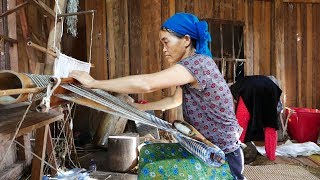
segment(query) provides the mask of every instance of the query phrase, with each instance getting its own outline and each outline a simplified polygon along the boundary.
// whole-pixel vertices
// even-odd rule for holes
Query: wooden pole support
[[[17,43],[18,41],[17,40],[4,35],[0,35],[0,39],[1,37],[2,39],[11,43]]]
[[[58,55],[54,52],[39,45],[32,42],[33,41],[29,41],[28,40],[27,45],[36,49],[40,51],[50,55],[54,57],[55,59],[57,56]],[[95,67],[94,64],[91,64],[91,68],[94,68]]]
[[[28,88],[14,89],[0,90],[0,97],[3,96],[7,96],[19,94],[32,93],[36,93],[41,92],[44,88],[37,87],[35,88]]]
[[[33,41],[29,41],[28,40],[27,45],[36,49],[40,51],[50,55],[56,58],[57,56],[57,54],[56,53],[41,46],[32,42]]]
[[[23,7],[29,3],[27,0],[26,2],[22,3],[11,9],[5,12],[0,15],[0,18],[4,18],[2,17],[7,16],[12,13],[13,13]]]
[[[69,13],[58,14],[58,17],[64,17],[76,15],[81,15],[85,14],[94,13],[97,11],[95,10],[89,10],[87,11],[83,11],[79,12]]]

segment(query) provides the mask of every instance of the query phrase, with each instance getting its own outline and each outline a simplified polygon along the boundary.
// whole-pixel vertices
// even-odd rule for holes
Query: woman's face
[[[160,40],[163,46],[163,52],[166,60],[170,63],[175,63],[179,61],[184,58],[186,58],[188,54],[187,51],[187,47],[189,46],[187,41],[186,38],[179,38],[164,30],[160,30],[160,35],[159,33]]]

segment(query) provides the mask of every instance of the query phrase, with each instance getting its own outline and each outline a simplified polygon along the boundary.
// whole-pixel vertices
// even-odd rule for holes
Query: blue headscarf
[[[199,21],[199,20],[195,15],[187,13],[176,13],[176,14],[172,16],[165,22],[164,23],[161,28],[166,28],[171,30],[182,35],[188,35],[193,39],[197,40],[196,47],[196,53],[199,54],[203,54],[212,57],[212,55],[208,47],[208,42],[211,42],[211,37],[209,32],[208,31],[208,25],[206,21]]]

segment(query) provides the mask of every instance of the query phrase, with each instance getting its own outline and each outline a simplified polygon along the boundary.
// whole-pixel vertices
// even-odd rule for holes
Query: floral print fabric
[[[157,143],[153,144],[148,144],[143,146],[140,151],[139,158],[139,166],[138,179],[142,180],[147,179],[165,179],[181,179],[210,180],[208,179],[226,180],[233,179],[229,167],[227,163],[223,164],[222,166],[217,168],[211,167],[207,165],[196,157],[190,153],[179,144],[177,143]]]

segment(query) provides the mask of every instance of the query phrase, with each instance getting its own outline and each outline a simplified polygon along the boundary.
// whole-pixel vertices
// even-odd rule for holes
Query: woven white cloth
[[[58,53],[58,55],[54,63],[54,77],[63,78],[64,78],[68,77],[70,72],[74,70],[79,70],[84,71],[88,73],[90,72],[91,63],[84,62],[68,56],[64,54],[60,53]]]

